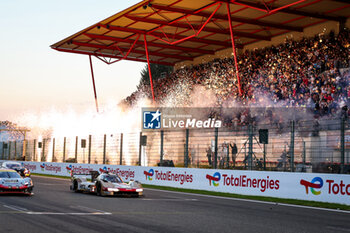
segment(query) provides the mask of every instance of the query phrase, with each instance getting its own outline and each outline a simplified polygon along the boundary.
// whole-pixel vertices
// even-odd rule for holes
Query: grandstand
[[[335,114],[337,108],[344,106],[347,102],[348,88],[347,78],[349,77],[349,31],[345,29],[337,35],[317,35],[311,38],[305,38],[299,41],[287,40],[282,44],[252,51],[246,51],[240,58],[239,70],[241,74],[242,96],[238,95],[237,80],[234,74],[233,58],[216,59],[210,62],[178,69],[166,78],[154,83],[156,96],[158,96],[158,102],[166,104],[167,95],[180,99],[177,103],[184,105],[189,101],[180,101],[182,97],[190,94],[185,91],[180,92],[175,89],[180,85],[187,85],[186,89],[194,89],[199,86],[214,92],[216,106],[229,106],[233,102],[243,105],[262,105],[287,106],[291,107],[302,106],[318,109],[319,115]],[[148,85],[140,86],[137,91],[127,98],[127,102],[132,105],[137,96],[147,92]]]
[[[123,60],[142,62],[152,63],[174,67],[174,72],[154,82],[150,71],[150,85],[142,85],[124,101],[130,106],[134,106],[140,98],[149,97],[155,106],[186,107],[280,107],[285,114],[275,112],[267,113],[262,120],[249,110],[216,116],[225,120],[225,128],[220,130],[158,131],[147,133],[115,134],[114,138],[103,135],[85,135],[91,147],[86,150],[78,150],[78,138],[46,139],[46,146],[37,151],[36,140],[28,142],[26,158],[38,161],[65,161],[72,158],[77,162],[105,163],[131,165],[140,164],[153,166],[164,160],[172,160],[177,166],[194,167],[211,167],[206,151],[216,140],[216,148],[212,156],[221,161],[213,163],[213,167],[243,169],[265,169],[283,171],[304,171],[308,169],[317,172],[347,172],[350,161],[348,142],[349,129],[348,114],[350,47],[350,37],[349,2],[341,0],[277,0],[268,2],[259,0],[205,0],[201,1],[185,0],[145,0],[52,45],[55,50],[89,56],[92,71],[91,57],[95,57],[108,65]],[[258,129],[269,128],[270,143],[264,146],[255,139]],[[299,117],[283,110],[291,107],[299,109],[312,109],[305,115],[298,113]],[[229,144],[236,143],[238,148],[237,157],[232,159]],[[141,145],[141,135],[147,135],[149,141],[144,149]],[[94,85],[96,105],[98,109],[96,90]]]
[[[233,54],[238,93],[242,94],[236,50],[243,50],[262,47],[268,44],[277,42],[287,35],[297,38],[302,34],[307,35],[333,30],[337,33],[343,29],[348,22],[348,4],[342,0],[322,1],[301,0],[275,1],[266,2],[262,1],[232,1],[228,0],[222,1],[211,0],[199,1],[186,0],[170,1],[155,0],[151,1],[145,0],[129,8],[91,26],[51,46],[58,51],[82,54],[94,56],[109,65],[123,59],[180,67],[184,65],[201,63],[214,59],[212,58]],[[152,77],[150,72],[150,83],[153,101],[155,98]]]

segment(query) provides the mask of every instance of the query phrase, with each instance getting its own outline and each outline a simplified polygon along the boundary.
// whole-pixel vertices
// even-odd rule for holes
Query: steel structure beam
[[[280,12],[297,15],[316,18],[322,19],[335,21],[342,22],[347,19],[344,17],[339,17],[326,15],[318,13],[303,11],[295,9],[288,8],[284,8],[277,11]],[[266,9],[266,6],[263,4],[251,2],[249,2],[242,0],[238,0],[234,1],[230,0],[220,0],[222,1],[229,2],[233,4],[244,5],[249,6],[254,8],[265,9]],[[277,9],[281,7],[270,7],[269,10],[272,11],[276,10]]]
[[[295,31],[302,32],[304,28],[300,27],[299,27],[284,25],[277,23],[263,21],[245,18],[234,16],[231,15],[231,20],[237,22],[244,23],[261,26],[266,27],[270,27],[285,30]],[[152,8],[156,8],[155,9],[167,11],[181,13],[188,15],[193,15],[205,17],[210,17],[211,13],[201,12],[195,12],[189,9],[186,9],[168,6],[153,4],[152,3]],[[227,20],[227,16],[222,14],[215,14],[212,18],[214,19]]]
[[[123,56],[113,55],[102,53],[93,52],[89,52],[77,50],[72,49],[56,48],[52,48],[54,49],[61,52],[68,52],[72,53],[88,55],[105,57],[110,58],[119,59],[123,59]],[[151,63],[159,64],[169,66],[174,66],[174,63],[158,61],[156,60],[152,60]],[[135,61],[140,62],[147,62],[147,60],[143,59],[128,57],[127,60]]]
[[[174,23],[167,21],[155,19],[146,18],[134,16],[133,16],[128,15],[124,16],[132,20],[142,22],[161,25],[173,27],[178,28],[193,29],[199,29],[201,25],[191,25],[184,23],[174,22]],[[271,41],[271,37],[269,36],[263,36],[244,32],[236,31],[235,30],[234,34],[240,37],[243,37],[255,39]],[[203,31],[216,33],[221,34],[228,34],[230,33],[229,29],[219,29],[215,28],[205,27]]]
[[[202,49],[192,48],[180,46],[170,45],[152,42],[148,42],[148,46],[152,46],[157,47],[170,49],[190,52],[205,54],[214,54],[214,51]],[[130,44],[134,43],[134,40],[128,39],[123,39],[116,37],[107,36],[103,35],[99,35],[87,33],[85,33],[85,35],[93,39],[110,40],[116,42],[123,42],[130,43]],[[143,45],[145,44],[141,41],[137,41],[136,44],[144,46]]]
[[[164,37],[178,39],[183,39],[187,37],[176,34],[165,33],[157,32],[148,32],[150,31],[136,29],[123,27],[108,25],[99,24],[99,26],[106,28],[110,30],[122,31],[127,32],[139,34],[143,34],[152,35],[159,37]],[[196,37],[198,38],[191,38],[187,39],[188,41],[200,43],[218,45],[228,47],[226,46],[230,46],[230,43],[222,41],[213,40],[201,38]]]
[[[240,79],[239,74],[237,58],[236,50],[235,45],[233,32],[232,28],[232,24],[230,8],[229,3],[227,3],[227,13],[229,25],[230,32],[232,45],[233,52],[235,64],[237,80],[238,82],[239,95],[241,96],[242,94]]]
[[[192,25],[188,20],[186,15],[176,19],[171,22],[171,24],[180,20],[185,19],[187,23],[192,29],[194,33],[194,34],[191,35],[179,40],[175,41],[165,40],[160,39],[162,38],[157,38],[169,44],[174,45],[182,42],[190,38],[198,37],[201,32],[212,19],[212,18],[216,13],[221,6],[223,4],[221,3],[217,5],[216,8],[211,14],[205,21],[201,26],[199,29],[194,29]],[[159,27],[152,30],[151,32],[158,30],[160,30],[159,29],[163,31],[163,27],[167,26],[168,25],[163,25]]]
[[[197,37],[193,38],[189,38],[185,40],[187,41],[201,43],[209,45],[216,45],[226,47],[230,46],[230,43],[224,41],[220,41],[208,39]],[[168,38],[180,40],[187,38],[184,36],[177,34],[162,33],[156,32],[153,32],[149,33],[144,33],[153,36],[155,36],[161,38]],[[242,49],[244,47],[240,45]]]
[[[96,88],[95,83],[94,75],[92,62],[91,55],[89,55],[90,68],[91,70],[92,79],[94,94],[95,101],[97,113],[99,112],[99,110],[97,96]]]
[[[146,55],[148,67],[150,82],[152,94],[152,98],[154,102],[155,100],[155,98],[153,86],[153,82],[151,72],[150,63],[149,59],[148,48],[147,43],[146,36],[144,33],[144,42]]]
[[[111,49],[116,50],[117,48],[112,45],[103,45],[88,43],[83,42],[79,42],[73,41],[72,43],[78,46],[83,46],[95,48],[100,49]],[[192,62],[193,58],[191,57],[178,55],[168,54],[164,54],[159,52],[149,51],[149,55],[160,56],[158,57],[163,57],[167,58],[167,57],[176,59],[181,60],[191,60]],[[145,51],[141,50],[134,49],[130,51],[131,53],[144,54],[145,54]],[[122,52],[126,52],[129,50],[119,47],[118,47]],[[126,58],[125,55],[124,57]]]

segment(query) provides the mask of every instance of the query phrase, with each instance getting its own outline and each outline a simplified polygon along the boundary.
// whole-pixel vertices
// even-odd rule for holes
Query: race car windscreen
[[[21,176],[16,172],[0,172],[0,178],[21,178]]]
[[[104,177],[104,181],[105,180],[112,183],[120,183],[124,182],[120,179],[121,178],[115,175],[108,175]]]
[[[21,165],[17,164],[6,164],[6,168],[7,167],[11,169],[20,169],[21,167]]]

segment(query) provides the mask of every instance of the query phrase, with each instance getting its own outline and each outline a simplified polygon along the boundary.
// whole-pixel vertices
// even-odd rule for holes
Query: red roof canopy
[[[92,55],[109,64],[123,59],[136,61],[147,62],[144,40],[146,37],[150,63],[169,65],[184,61],[190,61],[199,56],[211,54],[224,49],[232,47],[228,17],[228,4],[231,17],[232,26],[236,47],[241,48],[249,44],[259,41],[267,41],[276,36],[292,31],[302,32],[307,27],[327,21],[335,21],[344,24],[349,15],[350,4],[348,0],[273,0],[269,1],[256,0],[145,0],[93,25],[67,38],[52,45],[53,49],[64,52]]]

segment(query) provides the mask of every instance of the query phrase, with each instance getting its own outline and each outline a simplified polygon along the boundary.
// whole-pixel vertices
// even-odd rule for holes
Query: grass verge
[[[219,192],[208,191],[202,190],[197,190],[178,188],[169,187],[143,184],[143,187],[148,188],[163,190],[174,191],[179,192],[199,194],[212,196],[229,197],[234,198],[254,200],[270,202],[275,203],[281,203],[297,205],[324,208],[343,210],[350,210],[350,206],[341,204],[321,202],[292,199],[288,199],[271,197],[255,196],[235,194]],[[70,179],[70,177],[51,175],[31,173],[36,176],[51,177],[66,179]]]
[[[30,173],[35,176],[51,177],[58,178],[67,179],[71,179],[71,177],[64,176],[52,175],[46,174],[34,173]]]

